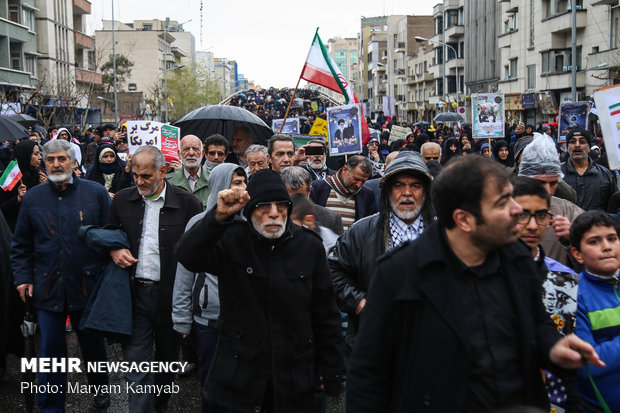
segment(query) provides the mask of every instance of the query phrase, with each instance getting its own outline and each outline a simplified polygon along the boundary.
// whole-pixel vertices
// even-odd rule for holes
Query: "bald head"
[[[190,173],[197,171],[201,164],[203,153],[203,145],[201,140],[195,135],[186,135],[181,139],[179,151],[183,167]]]
[[[438,143],[432,142],[427,142],[422,145],[421,150],[421,154],[423,158],[425,163],[431,160],[439,161],[441,157],[441,147]]]
[[[385,161],[385,168],[387,168],[391,162],[400,152],[398,151],[394,151],[390,153],[389,153],[386,158]]]

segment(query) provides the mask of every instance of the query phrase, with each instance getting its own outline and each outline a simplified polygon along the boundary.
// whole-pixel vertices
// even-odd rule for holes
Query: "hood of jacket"
[[[209,182],[208,184],[211,189],[207,202],[206,209],[207,211],[217,204],[217,197],[219,192],[225,189],[229,189],[233,174],[237,170],[244,171],[243,168],[236,164],[228,163],[224,163],[216,166],[212,169],[209,178]]]

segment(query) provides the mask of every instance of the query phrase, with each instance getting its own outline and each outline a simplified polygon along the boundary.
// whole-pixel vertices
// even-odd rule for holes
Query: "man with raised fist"
[[[184,267],[193,272],[208,272],[219,277],[220,314],[217,324],[219,335],[216,353],[204,389],[209,399],[223,412],[261,411],[310,411],[316,397],[323,398],[322,389],[329,394],[337,394],[342,386],[343,359],[340,320],[323,245],[318,235],[291,222],[291,201],[279,174],[268,169],[255,172],[246,189],[239,188],[226,189],[219,192],[216,206],[182,236],[176,248],[177,258]],[[241,210],[245,220],[234,215]]]

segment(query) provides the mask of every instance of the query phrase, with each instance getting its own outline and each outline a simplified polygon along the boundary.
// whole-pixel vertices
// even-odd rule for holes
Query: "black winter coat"
[[[172,310],[172,294],[177,265],[174,255],[174,246],[184,232],[187,222],[195,215],[202,211],[202,205],[192,194],[181,188],[167,184],[165,200],[160,212],[159,223],[160,275],[160,293],[158,301],[158,317],[172,326],[171,314]],[[140,237],[141,239],[145,203],[137,187],[130,187],[116,193],[110,208],[110,224],[118,226],[127,234],[133,256],[138,257]],[[131,268],[131,274],[135,274],[136,265]]]
[[[274,412],[300,413],[309,411],[313,404],[313,396],[319,375],[329,381],[340,381],[344,367],[339,315],[322,242],[314,232],[291,224],[279,239],[269,240],[259,235],[250,223],[239,219],[223,222],[215,221],[214,208],[182,236],[177,246],[176,253],[180,263],[192,272],[208,272],[219,277],[220,314],[217,326],[219,333],[215,356],[206,383],[207,392],[211,401],[236,411],[259,411],[269,380],[273,386]]]
[[[435,222],[415,241],[387,253],[379,261],[362,316],[356,346],[351,357],[347,377],[347,412],[463,412],[467,397],[469,375],[474,362],[466,344],[468,340],[463,315],[467,309],[463,307],[456,275],[457,271],[451,263],[453,259],[441,227]],[[519,341],[519,360],[522,373],[524,405],[540,407],[548,411],[548,401],[539,368],[553,369],[548,352],[560,337],[544,309],[530,251],[516,241],[499,249],[499,258],[513,302],[520,304],[514,307],[517,323],[514,327]]]

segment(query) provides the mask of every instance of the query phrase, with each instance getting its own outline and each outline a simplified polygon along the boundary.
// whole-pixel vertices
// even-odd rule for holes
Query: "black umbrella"
[[[30,126],[34,126],[39,123],[37,119],[29,115],[20,113],[20,114],[15,113],[11,113],[13,114],[3,115],[10,119],[26,127]]]
[[[26,312],[21,326],[20,326],[22,334],[24,338],[24,352],[23,357],[27,359],[33,358],[35,355],[35,347],[34,338],[37,326],[31,302],[26,290]],[[27,412],[31,412],[34,404],[34,393],[28,391],[24,393]],[[26,369],[22,374],[22,382],[34,383],[34,373],[28,369]]]
[[[14,121],[5,116],[0,116],[0,141],[8,140],[10,143],[19,139],[24,139],[29,137],[30,133],[25,127]]]
[[[434,122],[451,122],[464,121],[464,118],[459,114],[455,112],[443,112],[438,115],[434,118]]]
[[[257,116],[243,108],[233,106],[221,105],[208,105],[203,107],[196,109],[174,123],[174,126],[181,127],[181,136],[189,134],[193,134],[204,140],[208,137],[214,134],[220,134],[231,140],[235,130],[241,127],[248,127],[254,143],[264,144],[274,133],[270,127]]]

